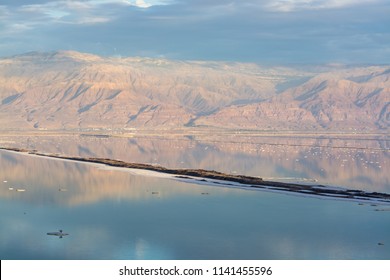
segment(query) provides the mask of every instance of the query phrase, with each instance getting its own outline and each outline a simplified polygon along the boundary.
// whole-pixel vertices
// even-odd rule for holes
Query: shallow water
[[[363,190],[390,193],[390,137],[385,135],[379,136],[355,135],[318,137],[301,135],[286,135],[262,136],[237,134],[215,135],[211,133],[207,135],[142,135],[127,137],[107,137],[84,135],[33,136],[17,135],[0,136],[0,146],[33,149],[43,152],[63,154],[68,156],[109,158],[133,162],[157,164],[171,168],[199,168],[219,171],[227,173],[257,176],[272,180],[317,182],[323,184]]]
[[[103,168],[95,165],[29,156],[0,150],[0,259],[7,259],[390,259],[390,206],[360,205],[354,202],[327,200],[272,193],[193,184],[162,178],[138,175],[125,170]],[[60,229],[70,235],[62,238],[45,234]],[[24,192],[17,191],[24,188]]]

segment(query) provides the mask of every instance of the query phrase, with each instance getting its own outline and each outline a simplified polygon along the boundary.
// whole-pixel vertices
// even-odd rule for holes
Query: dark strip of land
[[[176,169],[148,164],[136,163],[131,163],[113,159],[89,157],[87,158],[63,156],[63,155],[38,153],[39,151],[14,148],[0,148],[0,149],[18,152],[22,152],[40,156],[84,162],[103,164],[108,166],[126,168],[139,169],[171,174],[180,179],[196,180],[201,182],[225,185],[230,185],[234,186],[233,182],[241,184],[246,187],[253,188],[304,194],[307,195],[335,198],[350,199],[362,201],[375,201],[385,203],[390,203],[390,194],[374,192],[367,192],[359,190],[337,188],[321,185],[314,185],[268,181],[261,179],[263,178],[249,176],[228,174],[212,170],[194,169]],[[207,181],[207,179],[216,180],[218,181]]]

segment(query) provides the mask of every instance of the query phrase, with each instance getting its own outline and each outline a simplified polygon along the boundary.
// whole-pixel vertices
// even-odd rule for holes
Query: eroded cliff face
[[[67,51],[49,53],[33,53],[0,59],[0,124],[3,129],[25,129],[136,128],[155,128],[164,129],[199,126],[269,130],[387,130],[390,124],[389,67],[325,68],[313,71],[305,71],[282,67],[264,68],[254,64],[194,61],[190,62],[143,58],[105,58],[93,55]]]
[[[224,123],[230,123],[237,128],[242,127],[250,129],[310,130],[356,130],[360,131],[375,130],[388,130],[390,126],[390,70],[379,67],[369,67],[365,68],[352,69],[335,72],[320,74],[301,85],[288,90],[263,102],[241,106],[232,106],[221,110],[215,114],[199,119],[196,124],[201,125],[220,126]]]

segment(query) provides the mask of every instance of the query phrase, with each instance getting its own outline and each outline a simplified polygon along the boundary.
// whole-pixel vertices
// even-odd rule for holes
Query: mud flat
[[[71,157],[62,155],[41,153],[35,150],[30,150],[14,148],[4,148],[0,147],[0,150],[4,150],[51,158],[99,164],[113,167],[146,170],[173,175],[172,176],[177,179],[191,181],[197,183],[226,186],[259,189],[312,196],[351,200],[390,204],[390,194],[375,192],[367,192],[359,190],[341,188],[316,184],[302,184],[271,181],[256,177],[223,173],[214,170],[194,169],[179,169],[167,168],[155,165],[139,163],[131,163],[118,160],[104,158],[84,157]]]

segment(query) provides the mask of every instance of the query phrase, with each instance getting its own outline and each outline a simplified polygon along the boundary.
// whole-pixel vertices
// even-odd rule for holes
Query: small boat
[[[65,236],[69,235],[68,233],[64,233],[63,230],[59,230],[58,232],[48,232],[47,235],[58,236],[59,238],[63,238],[63,236]]]
[[[25,192],[27,190],[23,189],[16,189],[17,192]]]

